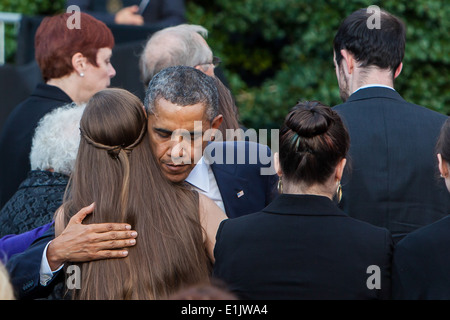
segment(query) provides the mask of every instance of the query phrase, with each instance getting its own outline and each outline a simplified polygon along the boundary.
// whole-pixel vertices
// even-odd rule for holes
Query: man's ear
[[[87,60],[85,56],[82,53],[78,52],[72,56],[72,65],[75,71],[79,74],[83,74],[85,70],[87,62]]]
[[[394,79],[398,77],[400,74],[402,70],[402,68],[403,66],[402,61],[397,68],[394,73]]]
[[[212,130],[211,135],[209,139],[212,141],[217,141],[217,139],[215,138],[220,138],[219,141],[224,141],[222,140],[226,138],[224,137],[222,137],[222,133],[219,130],[219,128],[223,120],[223,116],[219,114],[219,115],[214,118],[211,123],[211,128]],[[217,137],[215,136],[218,134],[221,136]]]
[[[352,53],[351,53],[345,49],[342,49],[340,52],[343,58],[343,60],[341,60],[341,64],[344,64],[344,70],[346,70],[348,74],[352,74],[354,72],[355,64],[356,66],[356,61]]]
[[[219,129],[220,126],[223,120],[223,116],[220,114],[214,118],[211,123],[211,127],[214,129]]]
[[[444,160],[443,159],[440,153],[437,154],[439,170],[442,177],[446,178],[448,176],[449,172],[448,165],[446,161]]]

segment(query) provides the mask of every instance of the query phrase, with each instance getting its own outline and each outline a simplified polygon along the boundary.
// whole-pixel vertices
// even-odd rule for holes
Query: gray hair
[[[52,169],[57,172],[67,175],[72,173],[77,155],[80,139],[80,135],[79,126],[82,115],[85,108],[85,104],[78,106],[73,103],[56,109],[45,115],[39,122],[33,137],[30,155],[31,170],[47,170]]]
[[[155,108],[158,101],[162,98],[174,104],[181,106],[188,106],[196,104],[205,104],[208,120],[211,121],[219,114],[218,99],[218,91],[213,78],[194,68],[183,66],[176,66],[164,69],[155,75],[150,82],[146,94],[144,101],[144,106],[148,115],[155,114]]]
[[[183,24],[163,29],[153,34],[148,41],[140,57],[140,65],[141,79],[146,87],[156,73],[168,67],[180,65],[194,67],[197,65],[210,62],[212,59],[212,51],[202,37],[206,38],[208,33],[204,27],[197,25]]]

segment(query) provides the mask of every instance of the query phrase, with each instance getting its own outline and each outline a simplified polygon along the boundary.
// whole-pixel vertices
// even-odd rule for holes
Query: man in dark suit
[[[436,179],[437,165],[434,149],[440,128],[447,117],[424,107],[406,102],[394,88],[394,79],[401,73],[405,44],[405,27],[402,21],[385,11],[380,11],[379,28],[373,26],[368,22],[371,15],[365,8],[353,13],[343,21],[334,39],[334,59],[341,97],[344,103],[333,108],[344,118],[351,137],[350,157],[353,169],[342,179],[343,195],[341,208],[351,216],[388,229],[396,241],[418,228],[429,224],[447,215],[450,208],[449,198],[443,182]]]
[[[108,24],[118,24],[137,25],[150,24],[159,26],[161,28],[185,23],[185,7],[184,0],[145,0],[141,1],[135,0],[69,0],[65,2],[67,6],[75,5],[79,7],[81,11],[87,13]]]
[[[218,95],[213,78],[192,67],[178,66],[165,69],[153,77],[146,94],[144,106],[148,114],[148,131],[153,152],[165,176],[174,183],[189,183],[194,189],[210,198],[232,218],[237,217],[261,210],[272,201],[275,195],[276,175],[272,165],[270,148],[250,141],[212,142],[223,118],[218,112]],[[64,254],[64,246],[74,247],[75,240],[82,248],[83,242],[70,237],[66,240],[58,237],[49,245],[52,236],[51,231],[26,251],[10,260],[8,267],[13,285],[20,298],[36,297],[48,291],[47,284],[54,283],[55,276],[64,262],[71,261],[71,256],[76,250]],[[83,259],[90,260],[90,256],[86,255]],[[82,259],[78,253],[76,259]],[[47,272],[42,272],[44,265]]]
[[[276,179],[275,171],[268,168],[271,164],[269,148],[252,142],[237,141],[208,143],[216,138],[223,117],[218,112],[218,93],[212,78],[201,71],[191,67],[177,66],[164,69],[151,79],[144,103],[148,116],[148,131],[153,151],[165,176],[174,183],[188,182],[196,189],[213,200],[224,210],[228,217],[237,217],[262,209],[273,199]]]

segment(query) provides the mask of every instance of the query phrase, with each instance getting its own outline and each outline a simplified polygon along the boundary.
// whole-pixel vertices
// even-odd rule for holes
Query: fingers
[[[115,258],[123,258],[127,256],[128,255],[128,251],[126,250],[103,250],[98,252],[93,256],[92,260],[108,259]]]
[[[77,223],[81,224],[85,217],[89,214],[93,212],[95,205],[95,203],[92,203],[92,204],[86,207],[84,207],[79,211],[70,219],[69,224],[76,223]]]
[[[116,231],[126,231],[131,230],[131,225],[124,223],[100,223],[98,224],[91,224],[89,225],[90,231],[97,233],[102,233]]]
[[[137,236],[137,232],[135,231],[110,231],[108,232],[100,233],[96,234],[96,241],[99,242],[105,241],[126,240],[134,240]]]

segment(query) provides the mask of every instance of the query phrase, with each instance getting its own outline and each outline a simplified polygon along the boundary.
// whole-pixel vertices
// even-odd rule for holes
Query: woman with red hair
[[[35,41],[35,57],[41,71],[44,83],[38,84],[31,96],[13,110],[5,123],[0,136],[0,152],[3,156],[0,160],[0,207],[2,207],[14,193],[30,169],[29,155],[32,137],[39,120],[47,113],[58,107],[72,102],[79,104],[86,102],[97,92],[109,86],[111,78],[115,76],[115,71],[110,61],[114,44],[114,38],[109,28],[102,22],[85,13],[79,13],[79,28],[69,28],[72,14],[66,13],[44,18],[36,32]]]

